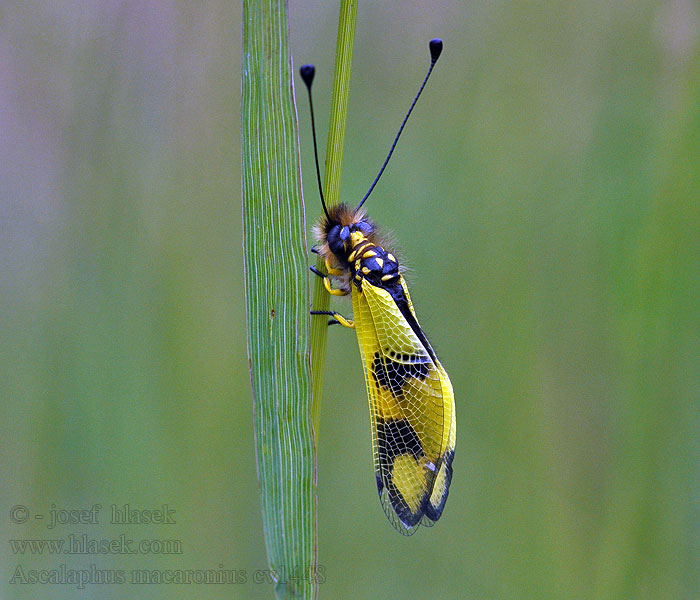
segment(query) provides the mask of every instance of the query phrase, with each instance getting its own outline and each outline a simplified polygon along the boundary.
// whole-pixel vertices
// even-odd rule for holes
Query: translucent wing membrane
[[[353,304],[355,324],[365,375],[370,407],[375,474],[381,502],[390,521],[399,532],[410,536],[421,523],[430,526],[440,517],[447,497],[452,473],[451,466],[455,442],[455,417],[453,392],[449,378],[419,329],[405,284],[401,278],[401,284],[414,326],[410,324],[389,292],[364,280],[360,292],[353,286]]]

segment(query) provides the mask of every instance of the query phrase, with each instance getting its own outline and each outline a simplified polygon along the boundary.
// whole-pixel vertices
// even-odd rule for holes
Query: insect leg
[[[329,276],[322,273],[315,267],[311,265],[310,269],[313,273],[317,275],[323,279],[324,286],[329,294],[337,296],[346,296],[349,292],[345,290],[332,288],[331,285]]]
[[[345,327],[354,328],[354,320],[347,319],[335,311],[315,311],[311,310],[309,314],[316,315],[328,315],[334,317],[335,321]],[[332,320],[328,324],[335,324]]]
[[[326,257],[325,260],[325,266],[328,274],[332,276],[339,276],[343,274],[343,270],[341,269],[335,268],[332,266],[328,257]]]

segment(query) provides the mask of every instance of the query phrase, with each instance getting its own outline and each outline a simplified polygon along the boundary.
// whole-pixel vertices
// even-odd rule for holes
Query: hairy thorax
[[[341,203],[330,210],[329,215],[324,217],[316,227],[315,230],[319,243],[318,251],[330,265],[342,271],[342,283],[348,288],[352,281],[361,292],[362,281],[366,280],[377,287],[387,287],[399,282],[400,271],[397,259],[391,252],[385,249],[378,238],[376,227],[361,210],[356,212]]]

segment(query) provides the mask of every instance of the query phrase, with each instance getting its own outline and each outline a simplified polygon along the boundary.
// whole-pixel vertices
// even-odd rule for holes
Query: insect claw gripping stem
[[[315,311],[311,310],[309,314],[316,315],[329,315],[335,318],[328,320],[328,325],[340,324],[346,327],[354,328],[354,321],[347,319],[335,311]],[[322,273],[314,266],[310,266],[310,271],[322,278],[326,289],[331,295],[348,295],[347,291],[340,289],[333,289],[330,284],[330,280],[329,276]]]
[[[337,322],[345,327],[351,328],[355,327],[353,320],[347,319],[335,311],[315,311],[314,310],[310,311],[310,315],[325,315],[332,316]],[[334,323],[329,319],[329,325]]]
[[[311,272],[321,277],[321,278],[325,278],[327,276],[322,273],[314,266],[310,266],[309,269],[310,267]]]
[[[329,276],[322,273],[314,266],[310,266],[310,270],[317,275],[323,279],[324,286],[328,293],[335,296],[346,296],[349,292],[345,290],[341,289],[335,289],[331,287],[330,279]]]

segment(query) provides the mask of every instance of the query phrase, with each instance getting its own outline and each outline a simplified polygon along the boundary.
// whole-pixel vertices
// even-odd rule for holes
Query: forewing
[[[420,340],[388,291],[370,284],[364,280],[361,293],[353,289],[353,301],[355,322],[365,375],[370,406],[375,470],[380,498],[386,513],[395,528],[405,534],[412,534],[419,524],[431,525],[440,517],[448,492],[452,472],[451,465],[454,448],[455,428],[453,391],[449,378],[432,351]],[[413,308],[402,280],[408,307]]]

